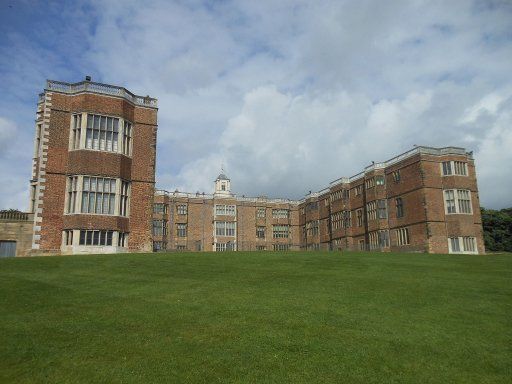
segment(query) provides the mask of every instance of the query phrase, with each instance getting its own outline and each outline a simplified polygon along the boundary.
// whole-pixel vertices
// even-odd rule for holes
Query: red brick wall
[[[45,190],[44,190],[40,245],[40,252],[60,250],[63,229],[108,229],[130,232],[129,245],[131,251],[150,251],[152,247],[152,209],[154,194],[157,120],[157,110],[136,106],[121,98],[95,94],[66,95],[52,92],[52,97],[49,124]],[[65,188],[67,175],[99,175],[120,178],[131,181],[130,218],[95,215],[64,215]],[[133,122],[133,150],[131,158],[120,154],[87,150],[68,151],[71,115],[77,112],[84,112],[121,117]]]

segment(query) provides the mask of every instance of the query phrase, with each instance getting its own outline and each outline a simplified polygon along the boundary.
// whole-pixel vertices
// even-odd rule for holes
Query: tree
[[[499,210],[488,210],[484,208],[481,208],[485,246],[488,251],[505,251],[512,252],[512,208],[510,208]]]

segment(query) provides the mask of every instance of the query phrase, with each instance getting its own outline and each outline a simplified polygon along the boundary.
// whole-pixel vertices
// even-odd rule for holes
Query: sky
[[[0,187],[0,208],[28,209],[28,189],[32,160],[37,96],[44,88],[46,79],[77,82],[89,74],[95,81],[124,86],[135,94],[155,96],[159,101],[156,188],[194,192],[211,192],[222,165],[231,182],[233,192],[240,195],[297,198],[326,187],[333,179],[358,173],[373,161],[383,161],[419,145],[463,147],[474,153],[481,205],[497,209],[512,206],[512,1],[423,1],[419,0],[369,1],[264,1],[127,1],[30,1],[0,0]]]

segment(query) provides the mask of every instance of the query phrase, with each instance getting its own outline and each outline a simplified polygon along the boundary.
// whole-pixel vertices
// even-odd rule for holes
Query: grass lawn
[[[145,254],[0,259],[0,382],[15,383],[400,383],[503,383],[512,381],[512,254],[482,256],[405,254],[296,252],[284,253],[241,253],[215,253]]]

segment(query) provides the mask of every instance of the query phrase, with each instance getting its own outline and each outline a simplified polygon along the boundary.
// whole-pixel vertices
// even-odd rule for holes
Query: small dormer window
[[[223,183],[221,187],[222,191],[225,191],[226,189],[226,185],[224,184]]]

